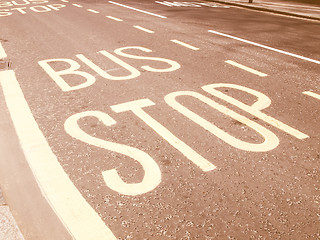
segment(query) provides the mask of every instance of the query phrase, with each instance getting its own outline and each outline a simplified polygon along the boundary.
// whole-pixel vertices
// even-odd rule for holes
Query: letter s
[[[152,52],[152,50],[142,47],[135,46],[133,47],[127,47],[119,48],[113,51],[118,55],[134,59],[157,61],[164,62],[170,65],[170,67],[169,68],[161,69],[154,68],[149,66],[150,65],[142,66],[141,68],[148,71],[153,72],[171,72],[176,70],[180,68],[180,64],[175,61],[163,58],[150,57],[140,56],[133,55],[122,52],[123,51],[127,49],[136,49],[140,50],[144,52]]]
[[[71,115],[65,122],[64,127],[66,132],[71,136],[79,140],[92,145],[122,154],[131,157],[140,163],[145,173],[143,179],[140,183],[127,183],[122,180],[118,174],[116,169],[107,170],[102,173],[106,185],[113,190],[121,194],[130,195],[137,195],[146,193],[157,187],[161,181],[161,172],[156,162],[146,153],[139,149],[105,140],[94,137],[83,131],[79,126],[77,122],[80,119],[86,117],[97,117],[105,126],[111,126],[117,122],[107,114],[99,111],[87,111]]]
[[[8,9],[1,9],[0,13],[0,17],[5,16],[7,16],[12,15],[11,11],[10,13]]]

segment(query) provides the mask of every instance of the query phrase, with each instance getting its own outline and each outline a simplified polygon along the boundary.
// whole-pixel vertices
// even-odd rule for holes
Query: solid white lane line
[[[262,77],[264,77],[269,76],[267,74],[260,72],[256,70],[243,65],[238,63],[231,60],[229,60],[225,61],[225,62],[234,66],[242,69],[249,72],[259,76]]]
[[[156,14],[142,10],[135,8],[125,5],[111,1],[108,2],[110,3],[120,6],[133,10],[147,14],[161,18],[167,18],[167,17]]]
[[[192,46],[186,43],[182,42],[178,40],[170,40],[170,41],[178,44],[193,50],[199,50],[199,48]]]
[[[318,64],[320,64],[320,61],[312,59],[295,54],[291,53],[281,50],[264,45],[250,41],[233,36],[226,34],[211,30],[208,31],[208,32],[216,34],[222,36],[230,38],[247,43],[253,45],[263,48],[280,53],[297,58],[311,62]]]
[[[154,33],[154,31],[144,28],[140,26],[133,26],[136,28],[145,32],[150,33]]]
[[[119,21],[123,21],[124,20],[114,17],[110,16],[106,16],[107,18],[117,21],[121,22]]]
[[[101,239],[106,240],[117,240],[111,231],[105,224],[98,215],[82,196],[64,171],[38,126],[32,114],[17,80],[13,70],[7,70],[5,71],[0,71],[0,85],[3,91],[6,103],[22,148],[29,165],[44,196],[59,218],[69,232],[75,240]]]
[[[78,4],[72,4],[72,5],[77,7],[82,8],[82,6]]]
[[[3,59],[7,57],[7,55],[3,47],[2,46],[1,41],[0,43],[0,59]]]
[[[100,12],[90,9],[86,9],[89,11],[94,13],[98,13]]]
[[[303,94],[308,95],[317,99],[320,100],[320,95],[312,92],[310,91],[306,91],[304,92],[303,93]]]

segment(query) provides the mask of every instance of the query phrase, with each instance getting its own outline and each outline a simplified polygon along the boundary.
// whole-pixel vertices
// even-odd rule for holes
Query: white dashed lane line
[[[140,26],[133,26],[136,28],[145,32],[150,33],[154,33],[154,31],[144,28]]]
[[[123,21],[123,20],[115,17],[109,16],[105,16],[108,18],[119,22]]]
[[[310,91],[306,91],[304,92],[303,93],[303,94],[313,97],[319,100],[320,100],[320,95],[312,92]]]
[[[167,17],[160,15],[156,14],[146,11],[135,8],[125,5],[111,1],[109,1],[109,3],[117,5],[123,7],[136,11],[140,12],[154,16],[161,18],[167,18]]]
[[[182,42],[178,40],[170,40],[170,41],[185,47],[193,50],[199,50],[199,48],[193,46],[186,43]]]
[[[73,4],[71,5],[75,6],[79,8],[82,8],[82,6],[78,4]]]
[[[87,11],[94,13],[99,13],[99,12],[91,9],[87,9]]]
[[[264,77],[268,76],[267,74],[260,72],[256,70],[243,65],[238,63],[231,60],[229,60],[225,61],[225,62],[239,68],[254,74],[260,76],[260,77]]]
[[[291,53],[281,50],[264,45],[250,41],[240,38],[226,34],[211,30],[208,30],[208,32],[216,34],[222,36],[237,40],[243,42],[253,45],[263,48],[280,53],[297,58],[311,62],[318,64],[320,64],[320,61],[312,59],[295,54]]]
[[[66,0],[62,0],[60,1],[68,3],[70,1]]]

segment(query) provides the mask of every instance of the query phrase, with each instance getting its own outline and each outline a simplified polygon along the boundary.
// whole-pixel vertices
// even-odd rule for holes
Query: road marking
[[[200,7],[204,6],[216,8],[231,8],[227,6],[218,5],[213,3],[209,3],[193,2],[176,2],[162,1],[164,2],[159,1],[155,1],[155,3],[156,3],[171,7]]]
[[[27,10],[31,10],[36,13],[40,13],[49,12],[53,10],[58,11],[62,8],[65,7],[66,7],[66,5],[55,3],[57,4],[42,5],[41,7],[41,5],[30,7],[23,7],[7,9],[2,9],[0,13],[0,17],[3,16],[9,16],[13,14],[18,13],[24,15],[31,12]],[[14,10],[18,10],[14,12],[13,12]],[[44,1],[47,2],[49,1]],[[29,4],[31,3],[26,3]],[[28,2],[27,0],[26,2]],[[1,2],[0,4],[1,5]],[[0,7],[1,9],[1,6]],[[6,12],[3,12],[4,11]]]
[[[78,122],[81,118],[94,117],[107,127],[114,125],[117,122],[107,114],[99,111],[88,111],[75,114],[71,116],[65,121],[64,128],[69,135],[85,143],[124,155],[134,160],[140,164],[144,173],[143,179],[137,183],[129,183],[123,180],[118,173],[117,168],[110,169],[102,172],[103,177],[107,186],[118,193],[133,196],[143,194],[151,191],[157,187],[161,182],[161,172],[159,166],[151,156],[145,152],[139,149],[133,147],[107,140],[98,138],[87,133],[79,126]]]
[[[156,14],[142,10],[135,8],[125,5],[111,1],[109,1],[109,3],[124,7],[129,9],[133,10],[147,14],[161,18],[167,18],[167,17]]]
[[[15,129],[20,141],[21,147],[43,194],[61,221],[74,239],[79,240],[97,239],[110,240],[117,240],[111,231],[105,224],[98,215],[82,196],[62,168],[37,124],[25,99],[22,91],[17,80],[13,70],[0,71],[0,84],[2,87],[6,103],[12,119]]]
[[[90,86],[95,83],[96,79],[95,77],[88,73],[83,71],[79,71],[77,70],[81,67],[80,66],[76,61],[69,59],[50,59],[46,60],[43,60],[38,62],[38,63],[44,70],[55,82],[61,89],[63,92],[84,88]],[[86,79],[86,81],[79,83],[79,84],[71,86],[64,80],[62,76],[66,75],[70,75],[69,74],[73,75],[77,75],[82,77]],[[69,64],[70,68],[59,71],[55,71],[50,65],[49,62],[64,62],[68,64]]]
[[[198,5],[191,2],[190,3],[188,2],[171,2],[165,1],[161,2],[159,1],[155,1],[156,3],[164,5],[171,7],[173,6],[178,7],[202,7]]]
[[[291,53],[281,50],[264,45],[250,41],[233,36],[226,34],[211,30],[208,30],[208,32],[212,33],[226,37],[230,38],[247,43],[253,45],[263,48],[280,53],[297,58],[311,62],[318,64],[320,64],[320,61],[312,59],[295,54]]]
[[[308,95],[315,98],[320,100],[320,95],[312,92],[310,91],[306,91],[304,92],[303,93],[303,94]]]
[[[71,5],[75,6],[79,8],[82,8],[82,6],[78,4],[73,4]]]
[[[98,52],[100,53],[114,62],[121,66],[129,72],[129,74],[128,75],[120,76],[114,76],[108,73],[95,64],[90,60],[83,55],[81,54],[77,54],[76,57],[78,58],[84,63],[92,69],[101,76],[105,78],[105,79],[114,80],[127,80],[135,78],[141,75],[140,71],[123,61],[117,57],[104,50]]]
[[[151,100],[147,99],[141,99],[111,106],[111,109],[117,113],[128,111],[131,111],[144,122],[163,138],[170,144],[201,169],[206,172],[216,169],[216,166],[203,157],[182,141],[173,134],[165,127],[155,119],[142,109],[145,107],[156,105]]]
[[[136,28],[145,32],[150,33],[154,33],[154,31],[144,28],[140,26],[133,26]]]
[[[90,12],[96,13],[100,13],[99,12],[91,9],[86,9]]]
[[[70,1],[66,0],[62,0],[60,1],[68,3]]]
[[[106,16],[107,18],[117,21],[121,22],[122,21],[124,20],[114,17],[110,16]]]
[[[178,44],[193,50],[199,50],[199,48],[192,46],[186,43],[182,42],[178,40],[170,40],[170,41]]]
[[[180,4],[176,2],[169,2],[165,1],[161,2],[159,1],[155,1],[156,3],[168,6],[170,7],[175,6],[180,6]]]
[[[136,55],[129,54],[124,52],[125,50],[130,49],[137,49],[143,52],[147,53],[151,53],[153,51],[151,50],[143,47],[135,46],[133,47],[127,47],[119,48],[113,51],[116,53],[116,54],[121,56],[133,59],[143,60],[158,61],[167,63],[170,67],[164,68],[155,68],[148,65],[141,66],[141,68],[147,71],[154,72],[159,72],[157,73],[164,72],[171,72],[176,70],[180,68],[181,66],[178,62],[168,59],[165,58],[151,57]]]
[[[242,69],[249,72],[259,76],[262,77],[264,77],[269,76],[267,74],[263,73],[248,67],[238,63],[231,60],[229,60],[225,61],[225,62],[234,66]]]
[[[270,106],[271,102],[270,98],[262,93],[257,91],[240,85],[224,83],[218,83],[214,84],[210,84],[202,87],[203,90],[237,107],[258,118],[279,129],[297,138],[303,140],[301,139],[309,138],[309,136],[303,133],[298,130],[293,128],[274,118],[265,114],[261,110],[265,109]],[[252,105],[248,105],[228,95],[223,93],[222,91],[216,90],[216,88],[226,88],[237,89],[246,92],[255,96],[259,99]]]
[[[190,91],[177,91],[179,92],[174,92],[167,95],[164,98],[167,104],[180,113],[194,122],[233,147],[246,151],[259,152],[264,152],[269,151],[275,148],[279,145],[279,140],[277,136],[269,130],[257,123],[244,116],[239,114],[207,97],[199,93]],[[185,96],[192,97],[202,102],[237,121],[238,121],[247,126],[261,135],[261,136],[265,140],[261,143],[252,143],[244,141],[231,135],[222,129],[218,127],[192,111],[178,102],[176,98],[181,96]]]
[[[7,57],[7,55],[3,47],[2,46],[1,41],[0,43],[0,59],[3,59]]]

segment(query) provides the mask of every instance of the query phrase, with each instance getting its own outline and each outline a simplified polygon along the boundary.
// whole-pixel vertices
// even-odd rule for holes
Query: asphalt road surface
[[[10,206],[26,239],[95,239],[306,239],[320,239],[320,234],[320,47],[320,22],[287,17],[205,2],[171,2],[139,0],[120,1],[48,0],[17,0],[0,2],[1,71],[0,116],[0,167],[1,181]]]

